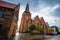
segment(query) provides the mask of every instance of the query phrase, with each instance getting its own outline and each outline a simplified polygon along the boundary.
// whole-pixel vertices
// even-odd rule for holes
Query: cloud
[[[53,13],[54,15],[54,11],[58,8],[59,8],[59,5],[57,4],[53,6],[47,6],[46,4],[44,5],[39,5],[39,10],[35,11],[32,11],[31,9],[32,17],[33,19],[37,14],[39,17],[43,17],[45,21],[49,23],[50,26],[55,25],[56,25],[56,22],[58,27],[59,24],[60,26],[60,23],[57,22],[58,21],[60,20],[60,18],[56,18],[55,16],[51,15]],[[55,22],[56,19],[57,21]]]
[[[60,0],[39,0],[46,4],[50,6],[52,6],[56,4],[59,4],[60,2]]]
[[[22,15],[25,9],[25,7],[24,6],[20,6],[19,15],[18,24],[18,28],[20,26]]]
[[[51,14],[54,16],[58,18],[60,18],[60,7],[59,7]]]
[[[40,17],[44,17],[44,20],[50,24],[48,25],[55,25],[60,26],[60,0],[16,0],[18,1],[14,0],[3,0],[6,1],[17,4],[20,3],[21,3],[20,9],[19,12],[19,16],[18,27],[20,24],[23,11],[24,12],[27,2],[29,2],[30,7],[30,11],[32,15],[32,19],[33,18],[37,15]],[[54,21],[57,20],[56,22]],[[56,25],[56,23],[57,23],[57,24]]]
[[[32,20],[37,14],[39,17],[43,17],[46,22],[48,22],[51,27],[51,25],[56,25],[56,23],[57,23],[57,26],[60,26],[60,23],[59,23],[60,18],[57,18],[51,14],[54,13],[55,10],[58,8],[59,8],[59,5],[57,4],[53,6],[48,6],[46,4],[43,4],[43,5],[42,4],[38,6],[38,10],[35,11],[30,9],[30,11],[32,15]],[[19,21],[18,21],[18,25],[20,25],[22,14],[24,12],[25,9],[25,6],[21,6],[20,11],[19,11]],[[55,20],[58,20],[55,22]],[[57,22],[58,21],[58,22]]]

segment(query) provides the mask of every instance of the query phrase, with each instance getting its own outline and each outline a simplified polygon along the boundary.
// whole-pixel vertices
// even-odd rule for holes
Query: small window
[[[36,24],[39,26],[39,23]]]
[[[2,28],[2,24],[0,24],[0,31]]]
[[[3,18],[4,16],[4,12],[0,12],[0,18]]]

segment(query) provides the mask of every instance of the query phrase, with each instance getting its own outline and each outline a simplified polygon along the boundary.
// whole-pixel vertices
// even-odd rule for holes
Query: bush
[[[31,25],[29,28],[30,31],[36,30],[36,26],[35,25]]]

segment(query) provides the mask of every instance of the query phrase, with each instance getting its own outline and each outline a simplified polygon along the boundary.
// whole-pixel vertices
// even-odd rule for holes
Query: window
[[[4,19],[5,22],[3,23],[7,24],[11,22],[11,19],[7,18]]]
[[[39,23],[36,24],[39,26]]]
[[[0,18],[3,18],[4,16],[4,12],[0,12]]]
[[[0,24],[0,31],[2,28],[2,24]]]

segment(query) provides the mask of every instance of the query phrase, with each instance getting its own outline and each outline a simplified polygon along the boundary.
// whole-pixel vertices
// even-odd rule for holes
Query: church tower
[[[31,21],[31,14],[29,10],[29,3],[28,5],[27,3],[26,8],[22,15],[21,23],[20,28],[20,32],[24,32],[28,31],[28,27],[29,27],[31,23],[30,19]]]

